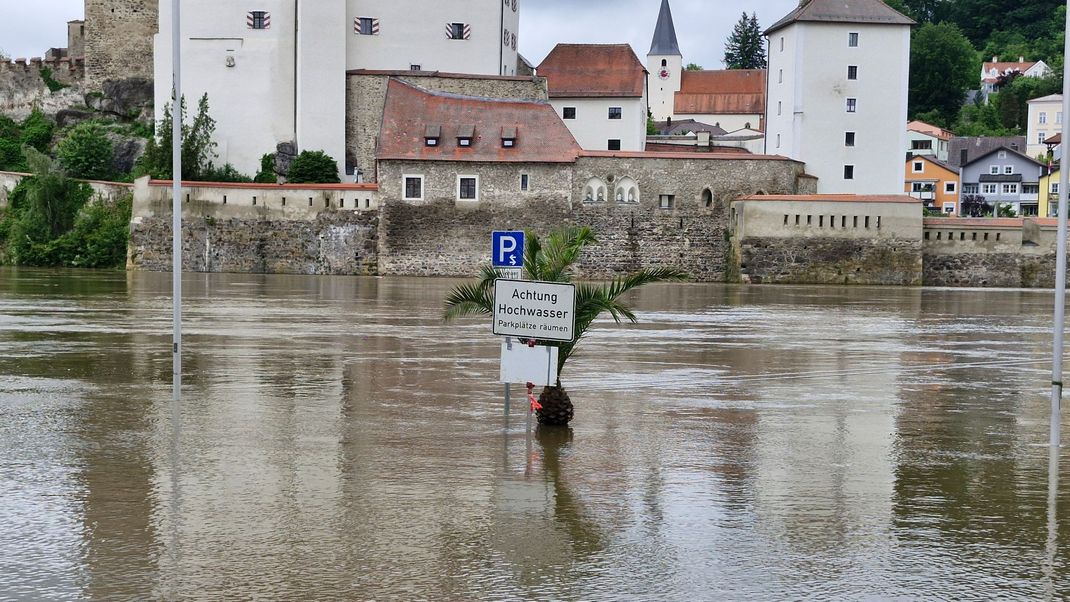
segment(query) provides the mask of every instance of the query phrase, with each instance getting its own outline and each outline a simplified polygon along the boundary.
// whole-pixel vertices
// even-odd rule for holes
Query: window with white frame
[[[856,132],[848,131],[850,132],[845,132],[845,146],[850,147],[854,147],[856,140]]]
[[[1046,124],[1047,122],[1047,113],[1045,112],[1039,112],[1038,119],[1038,123],[1041,124]]]
[[[857,98],[846,98],[846,112],[853,113],[857,111]]]
[[[957,182],[949,181],[944,183],[945,193],[948,194],[955,194],[957,187]]]
[[[974,183],[975,184],[964,184],[962,190],[964,194],[978,194],[979,190],[979,185]]]
[[[912,173],[922,173],[924,170],[924,165],[922,161],[912,161]]]
[[[1003,174],[1006,175],[1013,175],[1014,171],[1014,169],[1013,165],[1007,165],[1003,167]]]
[[[1047,138],[1046,132],[1042,131],[1038,131],[1038,135],[1037,144],[1044,144],[1044,143]]]
[[[998,190],[998,186],[995,184],[983,184],[981,187],[982,194],[996,194]]]
[[[998,175],[1000,172],[1000,166],[996,165],[991,165],[990,167],[989,174],[992,175]]]
[[[955,213],[955,202],[943,202],[943,212],[946,214],[951,214]]]
[[[1002,194],[1018,194],[1019,188],[1018,183],[1005,183],[1002,187]]]
[[[423,186],[424,176],[420,175],[403,175],[403,200],[423,200]]]
[[[854,165],[844,165],[844,180],[854,180],[855,167]]]
[[[1056,124],[1062,124],[1063,114],[1061,111],[1056,113]]]
[[[847,72],[847,80],[858,80],[858,67],[854,65],[849,65]]]
[[[999,150],[1001,151],[998,151],[997,156],[998,158],[1002,159],[1007,157],[1007,152],[1003,150]]]
[[[457,199],[463,201],[479,201],[479,176],[473,175],[459,175],[457,178]]]
[[[848,47],[859,47],[859,33],[855,32],[848,33]]]
[[[609,107],[608,112],[608,119],[613,120],[618,120],[622,119],[622,107]]]

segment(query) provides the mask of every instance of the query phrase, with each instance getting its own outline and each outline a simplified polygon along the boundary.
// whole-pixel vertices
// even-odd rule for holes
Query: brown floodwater
[[[170,399],[170,274],[5,270],[0,271],[0,600],[157,599],[551,600],[1060,599],[1070,594],[1070,475],[1065,461],[1052,470],[1047,443],[1052,298],[1045,291],[655,285],[631,297],[643,324],[623,327],[600,321],[562,376],[577,407],[572,430],[526,433],[525,408],[516,402],[507,421],[497,378],[498,344],[485,318],[444,325],[439,316],[449,280],[233,275],[186,276],[185,388],[179,408]]]

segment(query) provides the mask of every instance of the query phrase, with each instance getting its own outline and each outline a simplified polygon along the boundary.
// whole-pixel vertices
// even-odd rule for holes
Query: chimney
[[[968,149],[964,148],[960,152],[960,167],[966,165],[968,161]]]
[[[1019,63],[1024,63],[1024,56],[1019,56]]]
[[[993,55],[992,60],[993,63],[998,62],[998,56],[994,56]]]

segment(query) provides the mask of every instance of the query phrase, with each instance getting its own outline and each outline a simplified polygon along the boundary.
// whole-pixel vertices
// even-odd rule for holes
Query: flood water
[[[444,325],[438,316],[451,280],[202,275],[186,277],[185,393],[180,407],[171,404],[170,275],[0,270],[0,600],[225,599],[483,600],[1061,599],[1070,594],[1070,461],[1051,471],[1047,446],[1051,303],[1050,292],[698,285],[657,285],[632,296],[643,324],[619,328],[601,321],[562,375],[577,409],[572,431],[526,433],[526,409],[517,402],[506,422],[498,379],[497,343],[487,318]]]

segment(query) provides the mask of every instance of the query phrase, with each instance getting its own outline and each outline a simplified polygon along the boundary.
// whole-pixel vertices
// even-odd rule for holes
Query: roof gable
[[[922,160],[931,164],[937,168],[946,172],[952,175],[958,175],[960,172],[959,168],[952,166],[929,155],[916,155],[907,159],[907,163],[908,165],[916,161]]]
[[[1039,167],[1044,167],[1046,166],[1033,158],[1025,154],[1005,146],[999,146],[973,159],[970,159],[965,165],[961,166],[963,170],[985,160],[1001,151],[1005,151],[1019,159],[1033,164]]]
[[[427,91],[392,77],[388,84],[382,126],[377,146],[377,158],[381,160],[406,160],[496,162],[572,163],[582,150],[548,102],[540,101],[501,100]],[[428,146],[425,136],[432,126],[438,126],[441,137],[436,145]],[[508,147],[501,143],[506,134],[514,136],[515,144]],[[470,145],[461,147],[458,138],[472,136]]]
[[[883,25],[903,25],[907,26],[917,24],[913,20],[893,9],[880,0],[803,0],[797,8],[765,31],[766,37],[778,30],[798,22],[853,23]]]
[[[643,97],[646,70],[630,46],[626,44],[599,45],[593,44],[558,44],[537,68],[538,75],[547,79],[550,98],[615,97]]]

